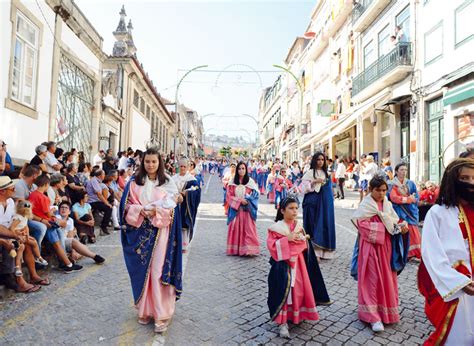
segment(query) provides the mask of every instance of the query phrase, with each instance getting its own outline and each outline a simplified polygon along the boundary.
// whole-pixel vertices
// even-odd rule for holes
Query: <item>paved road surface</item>
[[[278,337],[278,329],[269,319],[266,305],[268,264],[269,254],[265,247],[266,231],[275,216],[275,208],[262,199],[259,209],[258,231],[262,246],[261,256],[254,258],[229,257],[225,255],[227,228],[222,206],[222,190],[216,176],[207,177],[197,223],[197,231],[189,252],[185,259],[186,266],[183,298],[178,302],[175,316],[169,331],[163,336],[154,335],[152,325],[144,326],[136,324],[136,314],[132,305],[131,291],[121,252],[118,233],[102,238],[93,249],[108,259],[102,267],[89,260],[81,260],[85,268],[81,273],[66,275],[53,270],[50,275],[53,285],[43,288],[39,293],[27,295],[12,295],[0,302],[0,344],[22,344],[26,343],[45,344],[168,344],[172,345],[217,344],[283,344],[289,341]],[[431,330],[423,312],[423,302],[416,288],[416,264],[410,263],[399,278],[401,323],[387,328],[385,332],[374,335],[368,326],[357,320],[357,284],[349,275],[349,265],[356,234],[349,220],[352,210],[337,207],[336,211],[338,256],[333,260],[321,262],[321,267],[333,304],[328,307],[318,307],[321,318],[319,322],[305,322],[289,329],[293,337],[290,344],[365,345],[412,345],[421,344]],[[343,206],[352,205],[351,201],[345,200]]]

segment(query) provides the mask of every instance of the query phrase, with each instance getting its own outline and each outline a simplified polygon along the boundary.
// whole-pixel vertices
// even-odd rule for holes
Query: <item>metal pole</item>
[[[174,152],[175,156],[177,155],[176,150],[176,142],[180,132],[179,121],[180,121],[178,111],[178,96],[179,88],[184,79],[192,72],[199,69],[208,67],[208,65],[199,65],[187,71],[181,78],[178,82],[176,87],[175,98],[175,104],[176,126],[174,140]]]

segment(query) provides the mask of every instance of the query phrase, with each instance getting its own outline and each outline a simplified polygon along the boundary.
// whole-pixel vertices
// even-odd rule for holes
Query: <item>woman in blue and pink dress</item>
[[[149,149],[144,153],[139,169],[126,186],[120,205],[121,225],[121,238],[126,266],[130,277],[135,305],[138,311],[138,323],[147,324],[154,320],[155,326],[155,332],[160,333],[166,331],[175,310],[175,303],[182,290],[182,240],[179,210],[176,206],[181,197],[173,180],[165,174],[163,161],[157,150]]]
[[[229,182],[227,189],[227,203],[229,207],[227,221],[228,227],[227,250],[227,255],[234,255],[245,256],[258,255],[260,252],[260,245],[257,233],[256,224],[258,206],[259,190],[257,184],[249,177],[246,164],[242,162],[239,162],[236,169],[236,173],[233,181]]]

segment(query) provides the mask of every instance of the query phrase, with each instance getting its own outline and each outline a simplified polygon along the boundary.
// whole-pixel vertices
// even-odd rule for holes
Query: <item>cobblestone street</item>
[[[267,228],[273,221],[275,211],[273,206],[262,200],[259,207],[258,228],[262,254],[256,258],[227,257],[225,253],[227,227],[222,206],[222,189],[216,176],[207,177],[198,218],[196,235],[185,259],[185,277],[183,298],[178,302],[176,313],[169,331],[163,336],[154,336],[152,325],[146,326],[138,325],[132,302],[130,285],[123,262],[118,233],[100,239],[92,249],[105,257],[108,261],[102,266],[95,265],[91,260],[81,260],[85,267],[79,274],[66,275],[54,270],[50,274],[52,284],[35,294],[10,296],[1,302],[0,344],[23,344],[27,343],[44,344],[140,344],[163,343],[174,345],[205,344],[283,344],[289,341],[278,337],[278,329],[269,319],[266,302],[268,265],[269,254],[265,246]],[[410,263],[399,278],[401,323],[387,327],[385,332],[375,335],[368,326],[357,320],[357,283],[349,276],[349,265],[356,233],[349,220],[352,210],[338,207],[336,213],[338,254],[334,260],[321,262],[321,267],[333,304],[327,307],[317,307],[321,317],[319,322],[307,322],[289,328],[292,335],[291,344],[366,345],[390,344],[395,345],[410,345],[421,344],[431,329],[424,315],[422,300],[416,287],[416,264]],[[350,200],[344,200],[345,205],[351,205]]]

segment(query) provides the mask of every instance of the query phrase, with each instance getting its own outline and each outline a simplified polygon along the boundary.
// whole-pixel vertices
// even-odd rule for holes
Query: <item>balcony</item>
[[[408,42],[401,42],[396,45],[394,49],[387,54],[381,57],[353,79],[352,86],[352,98],[354,102],[360,102],[386,87],[402,80],[413,70],[412,53],[412,45]]]
[[[383,10],[392,0],[362,0],[355,2],[354,7],[352,11],[352,15],[353,31],[358,32],[363,32],[377,17]]]
[[[345,22],[350,13],[353,6],[353,0],[338,0],[332,2],[331,17],[330,23],[328,27],[328,33],[330,37],[334,36],[338,32],[340,28]]]
[[[311,40],[305,48],[305,50],[307,53],[310,60],[316,60],[326,47],[327,47],[328,43],[328,36],[326,32],[325,31],[321,31],[317,36],[312,39]]]

